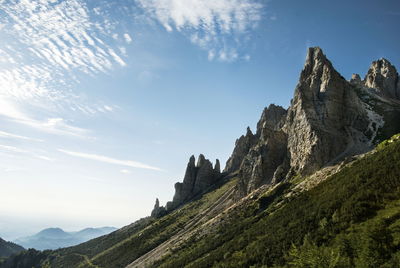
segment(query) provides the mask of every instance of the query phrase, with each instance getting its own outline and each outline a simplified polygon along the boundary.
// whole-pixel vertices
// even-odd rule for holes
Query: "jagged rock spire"
[[[216,159],[216,162],[214,167],[214,171],[218,173],[220,173],[221,172],[220,167],[220,163],[219,159]]]
[[[392,98],[396,99],[400,99],[400,86],[399,75],[395,67],[385,58],[382,58],[378,60],[373,62],[372,63],[365,77],[364,82],[365,86],[370,88],[374,88],[378,90],[383,95]]]
[[[165,208],[161,206],[160,208],[160,203],[158,198],[156,198],[155,204],[153,209],[151,213],[151,216],[155,218],[158,218],[166,214],[166,212]]]
[[[213,169],[212,163],[202,154],[200,154],[197,161],[197,163],[195,166],[195,157],[191,156],[188,162],[184,178],[182,183],[178,181],[175,185],[175,194],[172,201],[167,203],[166,210],[170,211],[174,209],[184,203],[190,200],[197,195],[205,191],[217,181],[221,176],[219,164],[218,159],[215,166]]]
[[[288,137],[288,147],[291,158],[290,165],[296,172],[309,173],[318,169],[336,157],[345,150],[354,137],[350,131],[351,125],[357,125],[357,128],[364,128],[366,114],[356,94],[349,83],[335,70],[330,62],[319,47],[309,48],[305,65],[301,73],[298,85],[295,90],[295,96],[289,109],[285,127]]]
[[[250,128],[251,127],[247,127],[246,135],[242,135],[239,139],[236,140],[234,149],[232,154],[228,160],[227,161],[225,167],[224,172],[229,172],[227,173],[233,172],[239,169],[242,162],[245,156],[256,141],[256,137],[252,132]]]
[[[196,167],[201,168],[199,167],[203,166],[206,161],[204,155],[202,154],[200,154],[198,159]]]
[[[350,83],[354,85],[360,85],[362,83],[361,78],[359,74],[352,74],[352,76],[350,80]]]

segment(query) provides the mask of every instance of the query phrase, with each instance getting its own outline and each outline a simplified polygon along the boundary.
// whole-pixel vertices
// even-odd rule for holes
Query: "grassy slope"
[[[23,265],[19,267],[27,267],[25,263],[29,264],[29,268],[34,267],[55,267],[59,268],[84,267],[102,267],[106,268],[119,267],[124,267],[139,257],[155,248],[178,233],[189,223],[215,204],[215,202],[231,188],[235,185],[236,179],[232,179],[227,182],[221,181],[214,191],[206,194],[201,198],[190,203],[168,215],[157,220],[150,218],[146,218],[108,235],[94,239],[76,246],[54,251],[47,251],[41,252],[33,250],[20,255],[14,259],[10,259],[8,264],[0,267],[16,267],[16,262]]]
[[[165,257],[153,266],[158,267],[226,267],[275,266],[284,267],[288,266],[299,267],[361,267],[400,267],[399,243],[400,235],[400,140],[393,142],[387,142],[379,147],[377,153],[371,154],[355,162],[316,187],[291,199],[282,200],[280,195],[274,195],[274,192],[257,201],[251,206],[244,209],[234,211],[229,220],[216,231],[198,240],[194,240],[186,247]],[[281,202],[279,209],[274,209],[276,202]],[[381,252],[373,248],[387,248]],[[386,241],[379,241],[380,237],[385,237]],[[287,183],[280,187],[290,188]]]
[[[377,152],[356,161],[311,190],[289,197],[283,198],[300,180],[282,183],[267,191],[261,198],[251,199],[224,214],[220,223],[212,226],[202,235],[187,236],[188,240],[173,248],[152,266],[157,267],[259,267],[264,266],[289,267],[368,267],[370,262],[372,267],[396,267],[396,261],[400,261],[399,246],[400,240],[400,139],[392,142],[385,142],[378,146]],[[54,267],[123,267],[139,257],[157,247],[177,234],[217,201],[226,191],[234,186],[236,180],[231,180],[213,191],[158,220],[146,219],[106,236],[69,248],[41,253],[32,251],[26,254],[28,260],[37,259],[30,267],[47,263]]]
[[[19,252],[24,250],[24,248],[14,243],[10,242],[8,242],[0,238],[0,263],[2,258],[7,257],[11,255]]]

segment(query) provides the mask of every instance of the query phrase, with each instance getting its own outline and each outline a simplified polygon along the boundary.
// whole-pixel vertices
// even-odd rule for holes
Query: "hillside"
[[[4,257],[7,257],[11,255],[19,252],[24,250],[24,248],[14,243],[10,242],[8,242],[0,238],[0,259]]]
[[[340,165],[325,172],[327,177],[314,188],[303,187],[305,182],[311,182],[319,177],[298,178],[269,187],[263,188],[236,204],[223,204],[237,179],[230,179],[228,183],[168,215],[157,220],[151,219],[144,220],[108,236],[92,240],[78,246],[45,253],[36,265],[50,259],[53,267],[123,267],[136,259],[130,267],[245,267],[266,265],[280,267],[308,267],[313,264],[317,267],[377,267],[384,264],[388,267],[398,267],[400,258],[400,135],[379,145],[377,149],[349,163]],[[16,267],[11,262],[1,267]],[[222,203],[225,208],[222,213],[218,206]],[[115,245],[109,247],[105,244],[110,243]]]
[[[59,228],[48,228],[43,230],[38,233],[31,236],[25,237],[20,238],[14,241],[14,242],[23,246],[26,248],[31,248],[39,250],[54,249],[76,245],[97,237],[108,234],[116,230],[116,228],[112,227],[103,227],[101,228],[86,228],[82,230],[75,232],[66,232]]]
[[[400,132],[400,89],[399,74],[386,58],[373,62],[363,81],[355,74],[349,82],[341,76],[319,48],[310,48],[289,109],[274,105],[264,109],[254,134],[248,127],[246,134],[237,140],[232,154],[221,173],[218,159],[214,165],[201,154],[195,164],[194,155],[189,159],[183,181],[175,184],[175,194],[172,200],[161,207],[158,198],[150,217],[145,218],[112,233],[76,246],[52,251],[28,251],[8,260],[2,267],[38,267],[235,267],[400,267],[400,136],[395,134]]]

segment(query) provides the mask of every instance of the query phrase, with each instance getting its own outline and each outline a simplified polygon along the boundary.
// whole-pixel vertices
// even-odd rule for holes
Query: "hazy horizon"
[[[263,108],[272,103],[288,107],[305,59],[307,47],[320,46],[336,68],[348,80],[353,72],[364,77],[372,61],[384,57],[400,69],[399,36],[396,32],[400,21],[400,1],[338,1],[334,3],[314,0],[303,4],[298,1],[224,0],[217,1],[139,0],[122,1],[68,0],[18,1],[0,0],[0,118],[2,126],[0,130],[1,181],[0,194],[0,237],[9,240],[36,233],[45,228],[58,227],[66,231],[75,231],[88,227],[122,227],[150,214],[157,196],[163,204],[172,199],[175,182],[182,180],[189,156],[203,154],[214,163],[217,157],[223,166],[231,153],[236,139],[245,133],[247,125],[254,130]]]

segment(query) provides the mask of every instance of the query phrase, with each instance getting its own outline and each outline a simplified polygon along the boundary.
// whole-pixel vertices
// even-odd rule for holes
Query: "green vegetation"
[[[200,235],[196,234],[187,237],[185,242],[174,248],[151,266],[156,267],[324,267],[343,268],[347,267],[366,268],[378,267],[389,268],[400,267],[400,135],[395,135],[390,139],[379,144],[375,151],[348,165],[309,191],[293,194],[292,190],[303,178],[297,177],[291,181],[281,183],[269,189],[257,198],[250,199],[221,215],[219,223]],[[146,218],[109,235],[95,239],[77,246],[59,250],[41,252],[30,250],[7,260],[8,264],[0,267],[68,267],[101,268],[124,267],[139,257],[155,248],[191,224],[197,224],[198,218],[215,205],[220,198],[236,184],[237,180],[233,179],[221,183],[216,189],[166,216],[159,219]],[[30,266],[19,266],[15,264],[29,264]]]
[[[234,211],[232,217],[216,231],[196,241],[192,241],[187,247],[171,254],[154,264],[155,267],[260,267],[264,265],[270,267],[399,267],[400,227],[400,140],[379,145],[379,151],[355,162],[316,187],[292,199],[285,199],[279,209],[269,212],[277,198],[273,192],[266,208],[262,211],[247,209]],[[265,204],[260,206],[268,197],[264,197],[257,201],[259,205],[250,208],[264,208]]]
[[[187,223],[206,210],[230,188],[236,184],[236,179],[227,181],[222,181],[217,185],[215,190],[206,194],[199,199],[192,202],[168,215],[156,220],[152,218],[146,218],[122,229],[105,236],[97,238],[82,244],[73,247],[52,251],[47,251],[43,253],[37,251],[31,252],[31,259],[34,259],[33,265],[28,267],[42,267],[46,263],[51,264],[51,267],[63,268],[80,267],[84,268],[103,267],[124,267],[142,255],[156,247],[180,231]],[[11,267],[16,263],[21,261],[22,257],[18,259],[14,258],[14,264],[10,265],[3,267]]]
[[[1,238],[0,239],[0,264],[2,263],[3,259],[4,258],[16,253],[23,251],[24,249],[23,247],[11,242],[6,241]]]

